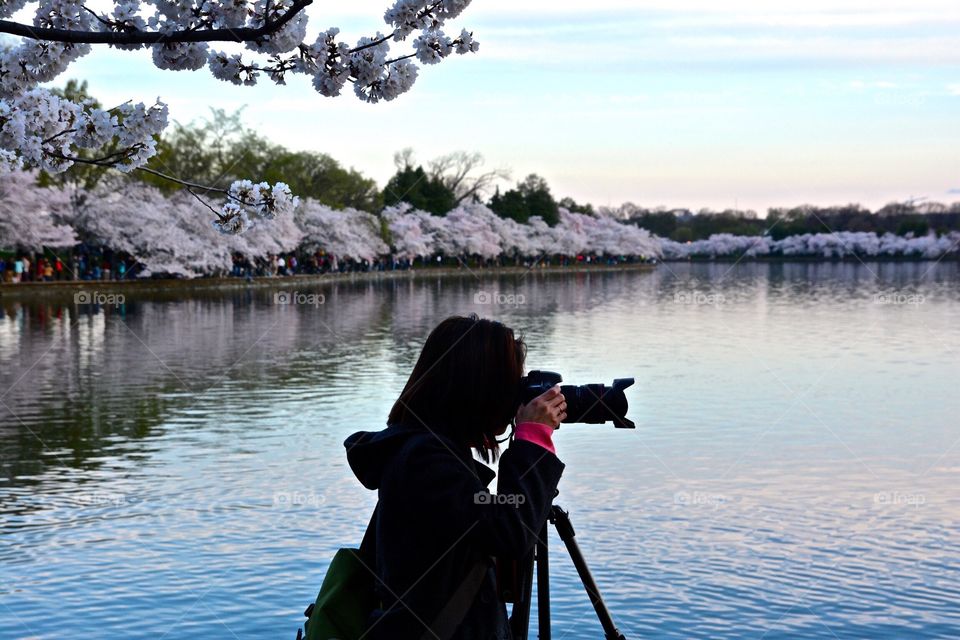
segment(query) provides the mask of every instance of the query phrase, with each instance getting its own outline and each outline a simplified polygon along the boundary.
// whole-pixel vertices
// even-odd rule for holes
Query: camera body
[[[634,378],[618,378],[609,387],[603,384],[569,385],[560,385],[567,404],[567,416],[563,423],[577,423],[600,424],[610,421],[618,428],[635,428],[635,424],[626,417],[628,406],[624,390],[634,383]],[[561,374],[551,371],[533,370],[520,380],[520,401],[523,405],[563,381]]]

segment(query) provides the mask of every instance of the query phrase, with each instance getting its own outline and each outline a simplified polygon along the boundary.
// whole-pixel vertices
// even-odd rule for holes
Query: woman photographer
[[[558,386],[520,406],[519,387],[524,368],[525,344],[509,327],[475,316],[444,319],[431,333],[383,431],[354,433],[345,442],[349,464],[365,488],[378,490],[379,503],[366,538],[374,550],[377,591],[381,605],[371,617],[365,639],[418,640],[510,639],[505,605],[499,598],[492,555],[502,560],[519,559],[531,550],[547,518],[564,465],[557,457],[551,440],[553,431],[566,416],[566,404]],[[485,462],[499,461],[498,494],[491,495],[486,487],[496,474],[473,457],[471,449]],[[516,418],[513,442],[501,457],[497,439]]]

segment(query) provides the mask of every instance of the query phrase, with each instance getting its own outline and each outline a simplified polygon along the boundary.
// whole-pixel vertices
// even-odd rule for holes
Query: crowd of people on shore
[[[12,258],[0,257],[0,274],[2,274],[2,281],[6,283],[16,283],[36,281],[46,281],[63,280],[64,263],[58,258],[52,260],[42,257],[33,262],[30,255],[18,255]]]
[[[310,253],[296,251],[253,258],[240,254],[233,255],[233,266],[227,276],[246,279],[334,273],[377,272],[407,270],[417,267],[442,267],[489,268],[508,266],[568,266],[572,264],[617,264],[643,262],[634,256],[598,257],[589,255],[545,257],[535,259],[479,258],[475,256],[436,256],[412,259],[398,256],[379,256],[371,260],[337,256],[323,251]],[[104,248],[93,248],[82,246],[77,251],[53,252],[20,252],[0,257],[0,282],[7,284],[79,281],[117,281],[138,279],[143,268],[132,257]]]
[[[567,266],[574,264],[608,265],[644,262],[636,257],[627,256],[599,258],[591,255],[580,255],[570,258],[561,255],[555,259],[545,256],[538,260],[532,259],[481,258],[465,256],[418,258],[383,256],[367,259],[342,258],[320,251],[312,254],[298,256],[296,252],[287,254],[271,255],[264,259],[250,259],[241,255],[234,256],[234,265],[230,275],[236,277],[267,277],[337,273],[390,271],[407,270],[416,267],[437,267],[492,268],[508,266],[520,266],[531,267],[535,264],[555,266]]]
[[[137,267],[136,261],[128,257],[118,255],[108,249],[91,252],[87,251],[45,252],[22,252],[5,255],[0,255],[0,282],[8,284],[70,281],[98,281],[123,280],[133,275]]]

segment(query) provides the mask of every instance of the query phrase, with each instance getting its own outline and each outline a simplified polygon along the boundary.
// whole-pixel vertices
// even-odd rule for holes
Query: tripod
[[[552,505],[547,520],[544,524],[535,547],[523,562],[519,579],[518,592],[510,617],[510,625],[514,640],[528,640],[534,566],[536,566],[538,597],[537,605],[539,640],[551,640],[549,589],[549,566],[547,541],[548,525],[552,523],[556,528],[569,553],[603,628],[606,640],[626,640],[624,635],[617,629],[575,539],[575,533],[567,513],[556,505]]]

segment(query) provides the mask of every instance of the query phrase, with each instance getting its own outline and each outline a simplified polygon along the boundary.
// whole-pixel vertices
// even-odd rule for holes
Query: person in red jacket
[[[381,604],[368,621],[367,639],[507,640],[511,637],[505,605],[498,597],[493,557],[506,560],[522,558],[532,549],[549,513],[564,466],[556,454],[551,433],[566,416],[566,401],[557,386],[521,406],[519,393],[526,352],[523,340],[503,324],[474,316],[447,318],[432,331],[404,388],[390,413],[386,430],[354,433],[344,443],[351,469],[366,488],[378,491],[379,500],[368,533],[375,551],[369,562],[376,575],[377,591]],[[516,422],[511,444],[501,457],[497,439],[512,421]],[[492,495],[486,487],[496,474],[472,454],[489,463],[499,459],[498,492]]]

